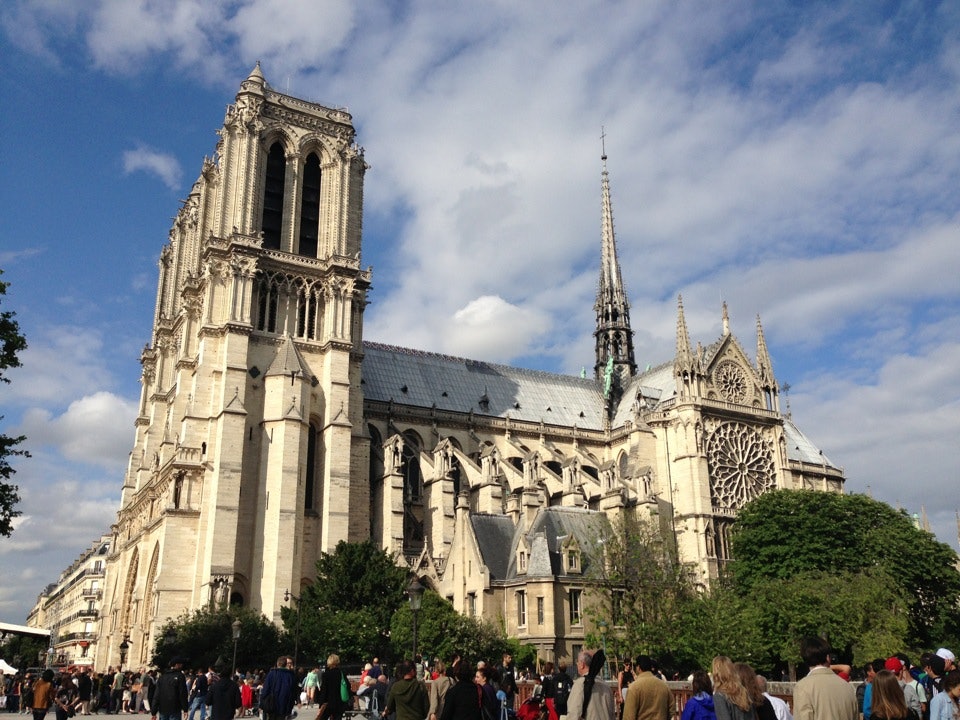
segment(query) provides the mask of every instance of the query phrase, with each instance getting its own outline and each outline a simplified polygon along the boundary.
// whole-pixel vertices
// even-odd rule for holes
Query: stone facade
[[[40,663],[44,667],[49,663],[60,667],[73,665],[93,667],[97,661],[99,642],[99,619],[103,601],[103,591],[106,584],[106,566],[110,551],[111,536],[105,535],[97,540],[66,569],[62,572],[57,581],[43,589],[27,619],[27,626],[50,630],[51,634],[47,658]],[[33,664],[36,660],[30,657],[26,664]]]
[[[637,373],[628,304],[616,255],[608,174],[602,173],[601,278],[597,299],[596,364],[592,378],[563,376],[363,342],[363,313],[372,272],[360,267],[365,162],[349,114],[278,93],[266,83],[258,64],[228,108],[214,158],[206,160],[162,250],[152,342],[142,352],[142,393],[136,435],[113,536],[102,629],[107,652],[98,655],[98,665],[115,663],[120,641],[128,639],[130,665],[147,662],[160,625],[188,609],[227,603],[248,604],[278,622],[286,591],[296,595],[313,576],[316,559],[342,540],[374,539],[462,611],[504,621],[509,632],[540,646],[546,659],[570,654],[586,634],[580,607],[596,533],[621,512],[655,519],[702,582],[709,583],[726,556],[728,527],[738,507],[759,493],[779,486],[842,490],[843,473],[810,444],[779,407],[779,391],[758,318],[756,362],[730,333],[724,307],[724,333],[709,346],[692,348],[678,301],[676,356],[657,368]]]

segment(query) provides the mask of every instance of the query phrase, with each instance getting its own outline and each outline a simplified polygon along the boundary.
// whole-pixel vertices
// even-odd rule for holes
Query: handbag
[[[265,714],[275,714],[276,710],[276,697],[272,694],[267,694],[260,697],[259,707]]]
[[[350,699],[350,687],[347,681],[346,675],[341,672],[340,696],[341,700],[345,703],[349,703]]]

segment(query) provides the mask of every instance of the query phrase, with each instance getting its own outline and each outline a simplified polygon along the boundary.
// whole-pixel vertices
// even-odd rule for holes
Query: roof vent
[[[401,389],[401,392],[405,394],[408,393],[408,387],[407,385],[403,385],[400,389]]]

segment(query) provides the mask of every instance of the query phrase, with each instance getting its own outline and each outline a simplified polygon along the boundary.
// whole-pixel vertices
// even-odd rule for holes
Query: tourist
[[[307,674],[304,679],[302,687],[306,695],[305,701],[308,706],[312,705],[315,701],[316,691],[319,682],[320,670],[318,666],[314,666]]]
[[[857,720],[858,716],[855,691],[851,685],[835,675],[828,666],[830,647],[826,641],[818,637],[810,637],[801,642],[801,656],[810,668],[809,674],[797,683],[794,692],[794,720]]]
[[[554,675],[554,664],[551,662],[546,662],[542,668],[541,683],[543,700],[548,713],[547,720],[560,720],[555,706],[556,693],[556,681]]]
[[[930,702],[930,720],[954,720],[960,716],[960,670],[955,670],[943,676],[942,691],[936,694]]]
[[[265,720],[285,720],[291,713],[294,707],[296,690],[296,678],[292,667],[292,659],[287,656],[282,656],[278,658],[276,666],[267,673],[261,688],[259,705]]]
[[[771,695],[767,692],[767,679],[762,675],[756,674],[756,682],[759,690],[770,703],[774,710],[777,720],[793,720],[793,716],[787,702],[775,696]]]
[[[349,700],[344,701],[342,697],[342,683],[347,682],[347,693],[349,697],[349,682],[340,667],[340,660],[338,655],[332,654],[328,656],[326,666],[320,678],[318,687],[314,695],[315,699],[319,706],[319,710],[316,716],[317,720],[325,720],[329,718],[335,720],[341,720],[343,713],[349,708]]]
[[[635,677],[633,671],[632,660],[628,659],[623,662],[623,667],[618,674],[618,695],[620,696],[621,710],[621,716],[623,704],[625,700],[628,687],[634,681]]]
[[[680,720],[717,720],[714,706],[712,681],[707,673],[702,670],[698,670],[693,673],[691,681],[691,696],[684,705]]]
[[[712,662],[712,677],[714,685],[714,708],[718,720],[755,720],[755,711],[748,690],[744,685],[732,661],[727,656],[716,656]]]
[[[956,660],[956,657],[952,651],[944,647],[940,647],[936,652],[936,655],[940,657],[944,660],[944,674],[952,671],[957,668],[955,664]]]
[[[871,697],[870,716],[876,720],[920,720],[916,710],[909,708],[905,700],[903,691],[897,674],[892,669],[884,669],[878,673],[871,684],[871,691],[867,694]]]
[[[448,691],[445,696],[443,708],[440,715],[439,720],[482,720],[481,704],[474,681],[474,672],[472,667],[464,661],[459,661],[453,668],[453,675],[457,682]]]
[[[54,698],[55,714],[57,720],[68,720],[75,712],[74,704],[77,702],[77,691],[69,671],[65,671],[61,676],[60,681],[56,689]]]
[[[182,715],[189,709],[187,682],[181,669],[183,664],[182,659],[176,657],[171,659],[168,670],[164,671],[152,686],[152,695],[149,700],[152,716],[161,720],[182,720]]]
[[[386,705],[382,713],[383,717],[396,713],[396,720],[423,720],[426,716],[429,709],[429,699],[423,682],[417,678],[417,672],[415,664],[409,661],[403,661],[399,668],[400,679],[396,680],[390,687]]]
[[[44,670],[41,676],[32,686],[32,698],[29,706],[32,711],[34,720],[43,720],[49,708],[53,704],[55,691],[52,683],[54,675],[53,670],[48,668]]]
[[[226,667],[218,668],[215,675],[217,679],[208,688],[205,703],[211,707],[211,720],[231,720],[242,705],[240,690],[236,682],[226,671]]]
[[[635,666],[636,672],[636,679],[629,685],[625,699],[622,716],[623,720],[669,720],[672,700],[672,695],[667,683],[654,675],[652,671],[654,666],[653,659],[646,655],[641,655],[636,658]]]
[[[593,656],[589,651],[581,651],[577,658],[577,666],[578,677],[573,684],[568,702],[567,718],[574,718],[578,720],[584,716],[587,720],[615,720],[615,709],[612,690],[607,682],[593,682],[589,695],[586,694],[586,676],[589,671]]]
[[[445,665],[442,660],[436,659],[434,663],[434,668],[439,674],[431,683],[429,693],[429,701],[428,720],[437,720],[442,713],[446,694],[454,683],[452,678],[447,674]]]
[[[777,716],[772,704],[763,693],[756,681],[757,674],[749,664],[743,663],[736,663],[735,668],[754,708],[758,720],[777,720]]]
[[[241,696],[241,716],[245,717],[251,714],[254,700],[254,681],[252,677],[246,677],[241,682],[240,690]]]

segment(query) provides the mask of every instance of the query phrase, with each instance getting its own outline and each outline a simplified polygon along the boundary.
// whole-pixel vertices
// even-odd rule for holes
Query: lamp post
[[[413,614],[413,657],[415,661],[417,654],[417,642],[418,620],[418,615],[421,608],[422,599],[425,588],[414,578],[406,590],[409,600],[409,604]]]
[[[602,647],[605,659],[603,673],[604,680],[610,680],[609,666],[609,662],[606,658],[606,640],[607,624],[605,620],[602,620],[598,623],[602,641]]]
[[[299,608],[300,598],[293,595],[287,588],[284,593],[284,601],[288,602],[291,600],[295,601],[297,605],[297,616],[295,634],[294,668],[298,668],[298,651],[301,614]]]
[[[236,667],[237,647],[241,632],[241,622],[239,619],[235,619],[231,625],[234,644],[233,661],[233,676],[236,676]]]
[[[128,635],[124,637],[119,646],[120,660],[120,664],[121,670],[125,664],[127,652],[130,646],[129,639]]]

